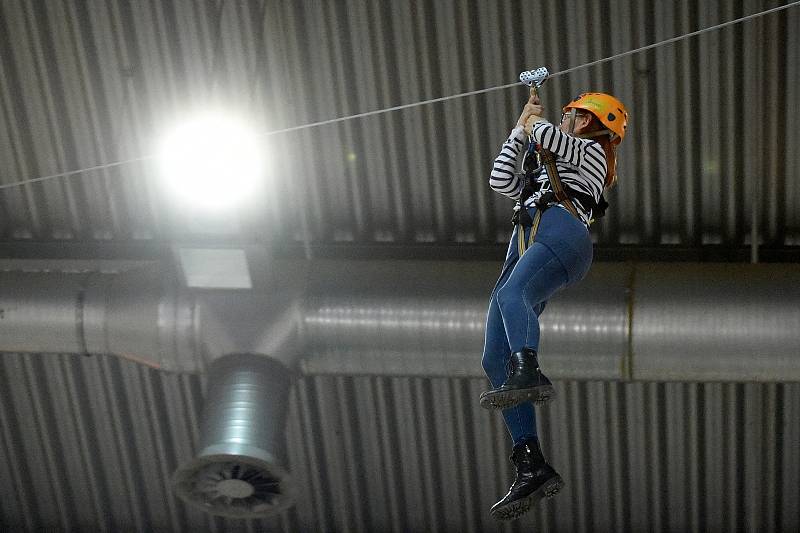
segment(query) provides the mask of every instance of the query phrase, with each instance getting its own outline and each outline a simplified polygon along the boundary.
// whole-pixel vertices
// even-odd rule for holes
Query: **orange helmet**
[[[598,120],[617,136],[611,142],[618,145],[624,137],[628,119],[628,115],[624,106],[617,98],[605,93],[590,92],[588,93],[583,93],[569,103],[563,108],[563,112],[567,112],[571,109],[580,109],[588,111],[598,118]]]

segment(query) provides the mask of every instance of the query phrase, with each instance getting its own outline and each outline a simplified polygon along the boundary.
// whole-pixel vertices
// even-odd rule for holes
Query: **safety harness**
[[[566,192],[560,179],[555,160],[555,156],[550,151],[543,148],[530,135],[528,148],[522,163],[522,171],[524,183],[519,200],[519,207],[515,212],[511,222],[517,226],[517,239],[519,258],[533,244],[543,212],[554,203],[560,203],[574,216],[581,221],[580,216],[572,200],[573,198],[579,201],[581,205],[592,210],[593,217],[590,223],[604,215],[608,205],[602,193],[597,203],[591,195],[576,191]],[[537,208],[534,218],[530,216],[525,205],[527,201],[536,191],[536,178],[545,167],[550,185],[550,190],[540,196],[535,202]],[[526,244],[524,229],[531,227],[530,234]],[[575,111],[572,110],[570,118],[570,131],[574,122]]]

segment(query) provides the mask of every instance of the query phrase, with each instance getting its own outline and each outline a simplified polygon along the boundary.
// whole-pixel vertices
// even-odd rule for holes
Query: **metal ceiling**
[[[513,82],[521,70],[544,64],[555,72],[783,4],[775,1],[573,1],[511,2],[443,1],[439,2],[187,1],[28,2],[12,0],[0,4],[0,180],[4,183],[149,156],[162,129],[182,111],[218,104],[248,113],[264,132]],[[263,243],[439,244],[490,245],[506,241],[510,203],[487,188],[488,168],[526,98],[524,86],[269,137],[263,142],[272,162],[264,188],[238,214],[204,222],[194,213],[179,212],[160,191],[152,159],[133,162],[0,191],[0,238],[7,241],[140,243],[185,238],[234,238]],[[631,110],[631,125],[620,155],[620,185],[611,195],[612,209],[593,231],[599,245],[739,246],[748,241],[753,222],[764,246],[797,246],[800,241],[800,168],[796,149],[800,134],[788,118],[800,100],[800,10],[794,8],[551,79],[542,92],[551,118],[559,115],[559,105],[583,89],[600,89],[617,94]]]

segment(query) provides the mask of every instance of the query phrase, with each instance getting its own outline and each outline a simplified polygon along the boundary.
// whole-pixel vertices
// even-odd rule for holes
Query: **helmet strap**
[[[569,117],[568,130],[569,134],[573,134],[574,132],[576,113],[577,115],[577,109],[575,108],[571,108],[570,111]]]
[[[601,136],[605,135],[609,135],[611,141],[618,137],[615,133],[608,129],[603,129],[601,130],[584,134],[579,134],[578,137],[585,138],[592,138]]]

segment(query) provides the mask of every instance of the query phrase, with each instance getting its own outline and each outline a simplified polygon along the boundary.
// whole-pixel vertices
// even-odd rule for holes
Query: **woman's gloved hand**
[[[516,125],[518,127],[522,127],[527,135],[530,135],[533,126],[536,122],[545,121],[542,117],[544,110],[541,104],[538,96],[532,88],[531,94],[521,113]]]

